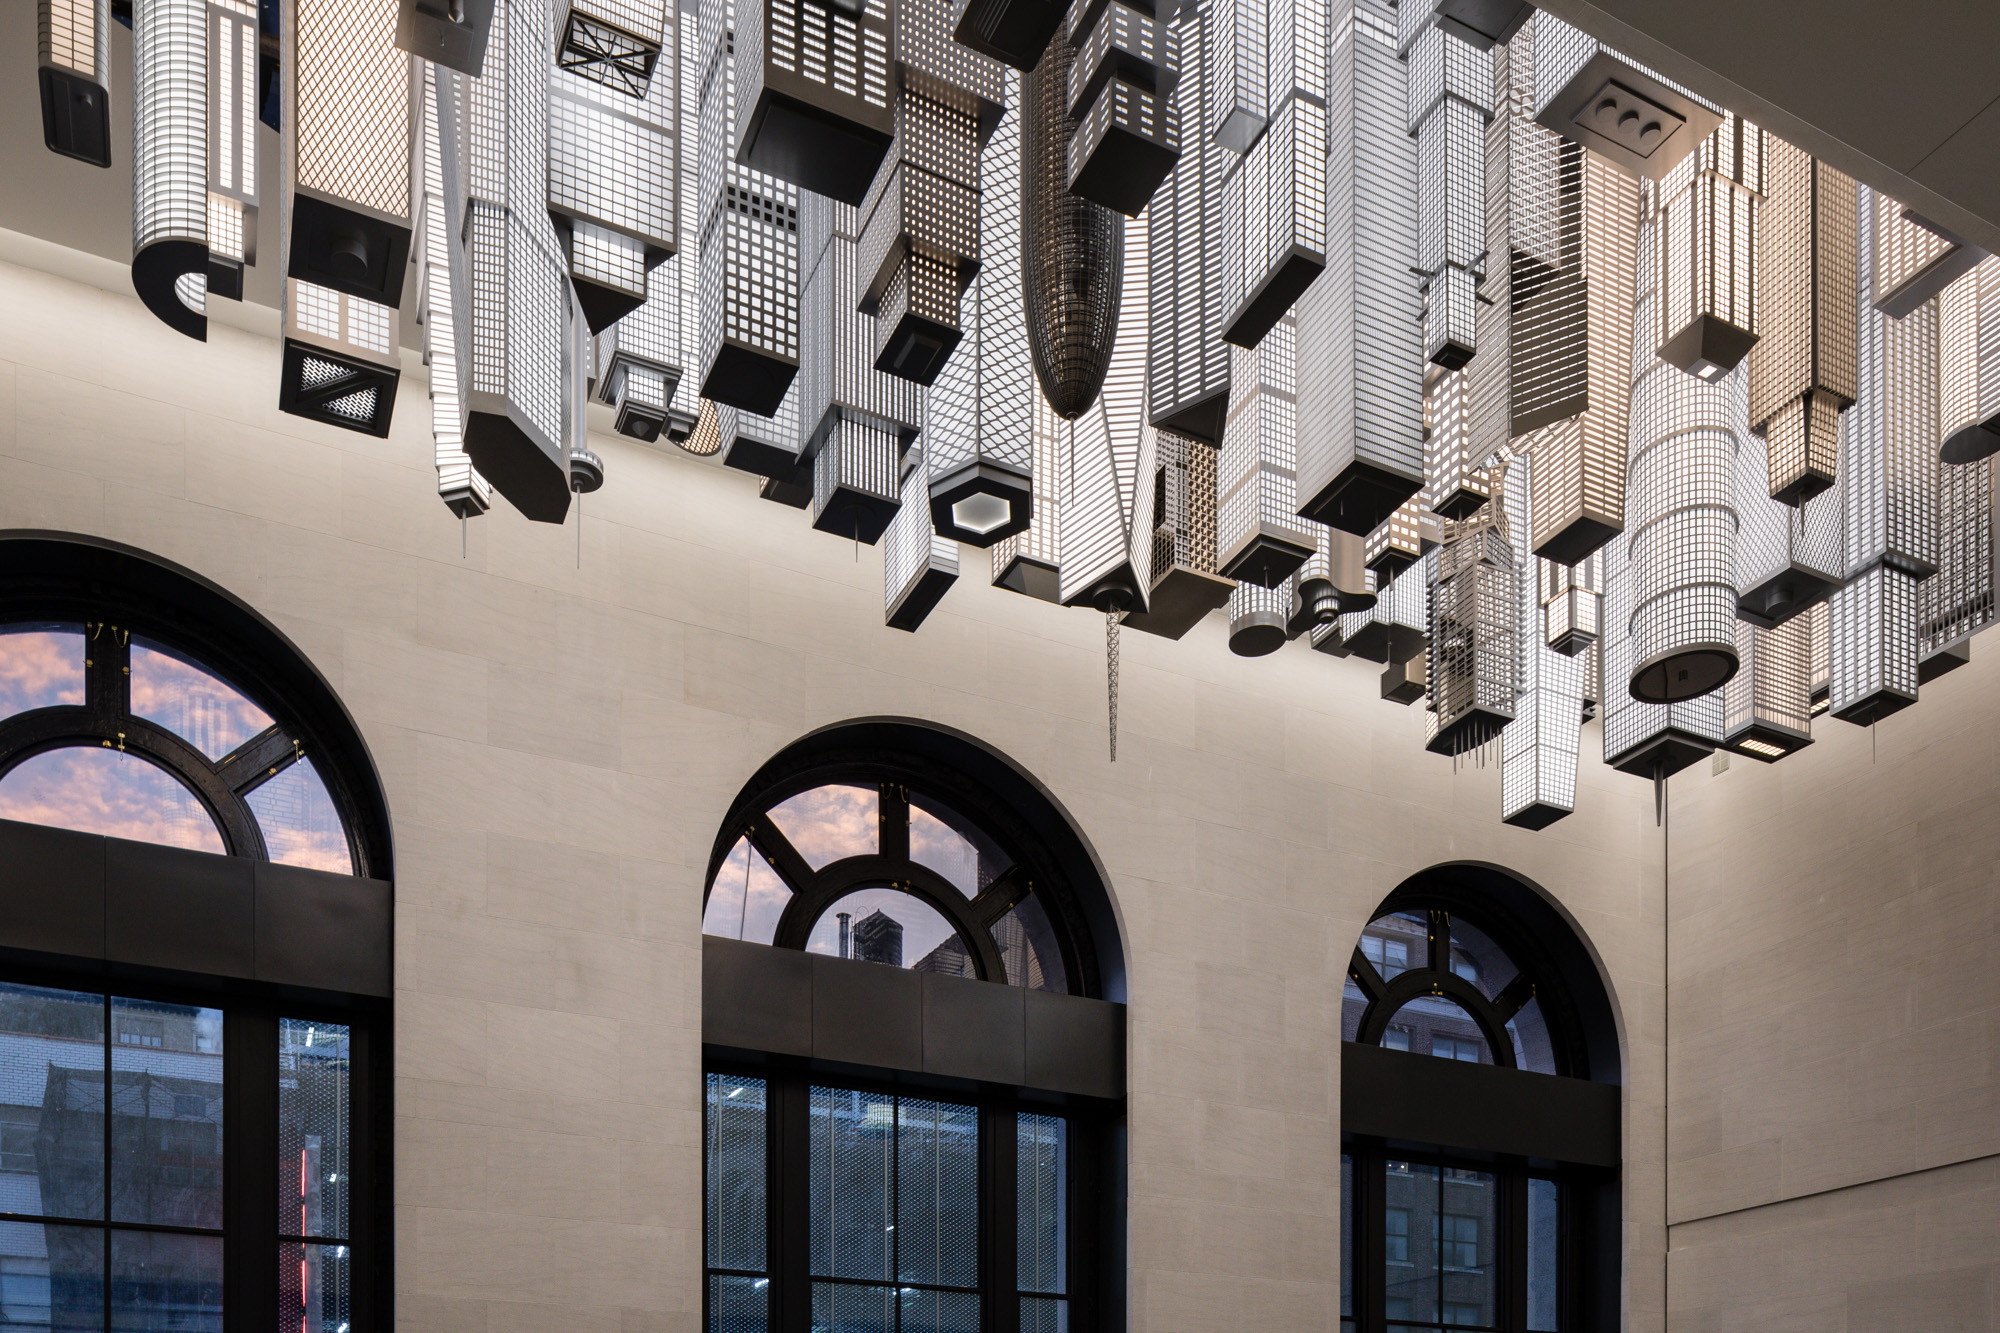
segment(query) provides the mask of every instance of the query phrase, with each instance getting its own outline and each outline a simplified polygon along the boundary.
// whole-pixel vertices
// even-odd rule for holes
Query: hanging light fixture
[[[1231,652],[1243,657],[1261,657],[1276,651],[1289,640],[1288,625],[1292,592],[1286,587],[1266,588],[1251,582],[1241,582],[1231,591],[1226,606],[1228,621],[1228,642]]]
[[[108,48],[109,0],[38,0],[38,76],[46,147],[54,152],[103,168],[111,165],[110,145]]]
[[[1771,629],[1824,601],[1843,581],[1845,571],[1841,501],[1832,490],[1792,507],[1769,497],[1766,442],[1752,432],[1740,435],[1733,497],[1738,521],[1736,553],[1737,618]]]
[[[891,62],[898,5],[894,0],[863,0],[859,3],[822,3],[818,0],[742,0],[735,13],[733,60],[740,85],[738,119],[730,150],[733,159],[749,168],[855,207],[861,204],[888,151],[893,133]]]
[[[1660,274],[1654,339],[1661,359],[1703,379],[1719,379],[1743,360],[1758,337],[1755,247],[1756,217],[1764,190],[1764,134],[1759,128],[1730,112],[1694,153],[1669,172],[1661,186],[1660,215],[1655,225],[1656,271]]]
[[[1223,575],[1269,588],[1282,584],[1316,548],[1311,530],[1296,514],[1297,377],[1298,355],[1297,321],[1289,315],[1279,320],[1256,349],[1232,348],[1230,407],[1219,459],[1218,569]]]
[[[1220,445],[1228,403],[1230,362],[1228,347],[1221,342],[1223,265],[1221,253],[1210,242],[1222,229],[1222,182],[1227,150],[1199,128],[1205,126],[1214,94],[1215,0],[1183,4],[1174,25],[1186,61],[1173,94],[1173,112],[1190,137],[1152,205],[1149,220],[1148,391],[1152,424],[1213,446]]]
[[[1767,764],[1775,762],[1811,743],[1811,621],[1800,615],[1772,629],[1738,621],[1737,649],[1741,667],[1723,689],[1724,747]]]
[[[1515,454],[1506,465],[1503,484],[1504,514],[1511,550],[1522,563],[1516,573],[1520,599],[1515,625],[1520,676],[1513,717],[1501,734],[1502,821],[1530,829],[1545,828],[1574,810],[1580,742],[1585,659],[1578,648],[1567,653],[1553,646],[1543,628],[1544,596],[1530,566],[1551,567],[1528,551],[1528,534],[1533,462],[1532,451]]]
[[[1974,271],[1953,283],[1940,298],[1940,401],[1941,462],[1961,466],[2000,453],[2000,258],[1987,257]]]
[[[1853,291],[1856,235],[1855,188],[1851,179],[1773,136],[1767,142],[1768,197],[1758,217],[1758,248],[1763,329],[1749,356],[1749,422],[1767,440],[1770,496],[1795,506],[1834,485],[1840,415],[1855,399],[1855,332]]]
[[[937,532],[931,524],[928,503],[928,472],[921,447],[913,453],[898,507],[884,535],[884,620],[889,627],[914,632],[957,579],[959,568],[958,542]],[[932,440],[932,412],[936,391],[926,402],[922,441]]]
[[[1891,318],[1901,318],[1931,299],[1976,265],[1983,256],[1982,252],[1879,191],[1872,196],[1875,267],[1873,290],[1873,308]]]
[[[737,159],[739,105],[736,42],[736,0],[700,0],[696,35],[704,75],[699,123],[700,220],[699,339],[700,396],[767,417],[778,410],[797,373],[799,364],[798,300],[800,288],[798,237],[798,187],[783,179],[741,164]]]
[[[1209,445],[1164,429],[1156,429],[1156,467],[1152,506],[1152,581],[1145,610],[1132,612],[1123,620],[1126,627],[1171,639],[1181,638],[1211,611],[1224,606],[1236,582],[1216,573],[1218,451]]]
[[[1308,518],[1359,536],[1373,531],[1417,492],[1424,482],[1421,306],[1407,279],[1416,261],[1416,151],[1403,125],[1407,69],[1396,57],[1393,9],[1374,0],[1350,0],[1337,6],[1330,51],[1326,280],[1312,283],[1298,300],[1299,337],[1316,352],[1300,366],[1297,510]]]
[[[416,60],[416,151],[421,160],[415,176],[421,183],[417,212],[419,304],[418,321],[423,332],[440,498],[453,514],[463,519],[485,513],[491,506],[491,488],[464,451],[470,383],[469,338],[470,281],[464,242],[457,223],[463,198],[461,149],[465,108],[464,78],[453,69]]]
[[[1634,586],[1638,572],[1627,552],[1630,537],[1621,534],[1605,546],[1604,634],[1600,642],[1602,670],[1594,692],[1601,708],[1605,764],[1620,771],[1660,781],[1711,753],[1723,740],[1723,698],[1719,690],[1669,704],[1642,703],[1626,686],[1633,665],[1632,616]]]
[[[1030,525],[1020,533],[1003,540],[991,548],[990,574],[993,585],[1050,602],[1060,602],[1060,552],[1063,443],[1067,436],[1067,422],[1058,417],[1037,385],[1032,390],[1031,420],[1034,476],[1048,479],[1046,484],[1032,488]]]
[[[1068,148],[1066,184],[1073,193],[1130,216],[1144,210],[1181,155],[1180,126],[1172,96],[1181,74],[1178,29],[1169,16],[1157,18],[1151,0],[1132,5],[1120,0],[1101,0],[1084,8],[1073,38],[1077,49],[1067,80],[1068,113],[1078,124]]]
[[[1399,53],[1410,66],[1406,88],[1407,128],[1418,144],[1417,270],[1425,300],[1425,353],[1428,360],[1448,370],[1461,369],[1472,359],[1477,345],[1475,291],[1484,282],[1486,257],[1485,126],[1494,119],[1493,59],[1489,48],[1480,48],[1438,25],[1435,9],[1419,0],[1407,0],[1400,9]]]

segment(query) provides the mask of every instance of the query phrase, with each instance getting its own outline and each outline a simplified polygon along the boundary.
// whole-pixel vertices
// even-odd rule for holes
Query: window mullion
[[[277,1020],[269,1010],[234,1004],[224,1011],[224,1288],[223,1333],[267,1333],[278,1325],[278,1099]]]
[[[989,1107],[981,1109],[980,1156],[979,1282],[984,1294],[982,1301],[982,1326],[986,1333],[1017,1333],[1021,1326],[1018,1272],[1018,1114],[1011,1109]]]
[[[812,1300],[810,1273],[810,1098],[806,1083],[798,1077],[774,1077],[770,1084],[774,1132],[769,1149],[776,1197],[766,1196],[771,1248],[766,1260],[774,1298],[771,1325],[775,1333],[810,1333]]]

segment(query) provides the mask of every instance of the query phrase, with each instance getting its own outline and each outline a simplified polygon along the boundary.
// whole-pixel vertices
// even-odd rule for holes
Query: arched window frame
[[[755,774],[724,819],[709,861],[704,902],[731,850],[746,837],[793,892],[771,942],[776,948],[803,949],[819,917],[846,893],[862,888],[892,885],[935,909],[961,934],[981,980],[1007,982],[992,927],[1032,892],[1049,917],[1071,994],[1103,997],[1104,974],[1087,913],[1060,858],[1016,808],[959,768],[903,749],[858,745],[802,756],[782,754]],[[878,851],[874,855],[841,858],[815,872],[770,816],[771,810],[796,796],[827,785],[864,784],[878,788]],[[909,857],[909,805],[911,793],[935,799],[975,823],[1010,857],[1010,867],[971,900],[935,871]]]
[[[1421,916],[1427,923],[1425,958],[1386,982],[1356,942],[1348,972],[1368,1002],[1343,1060],[1343,1333],[1422,1333],[1427,1323],[1390,1324],[1384,1274],[1395,1266],[1385,1218],[1395,1166],[1473,1172],[1489,1181],[1493,1202],[1494,1323],[1497,1333],[1557,1333],[1617,1325],[1623,1258],[1619,1148],[1620,1041],[1601,974],[1577,930],[1537,888],[1498,867],[1458,862],[1412,876],[1369,915],[1370,924],[1396,912]],[[1410,999],[1433,994],[1451,999],[1478,1025],[1496,1064],[1477,1065],[1379,1046],[1389,1022]],[[1449,924],[1454,917],[1476,927],[1509,956],[1519,975],[1491,999],[1451,970]],[[1542,1011],[1558,1073],[1555,1077],[1516,1069],[1505,1023],[1533,997]],[[1553,1273],[1553,1289],[1532,1289],[1530,1199],[1538,1181],[1555,1186],[1560,1221],[1541,1251],[1541,1282]],[[1363,1060],[1353,1047],[1377,1047]],[[1440,1322],[1447,1297],[1439,1282]]]
[[[262,832],[246,801],[255,790],[303,758],[311,760],[342,823],[355,876],[388,879],[390,860],[387,812],[370,762],[337,698],[299,650],[229,594],[197,576],[109,542],[58,534],[0,534],[0,625],[69,625],[83,627],[86,652],[84,703],[26,711],[0,721],[0,777],[41,753],[76,745],[120,748],[157,764],[193,793],[215,821],[227,854],[259,861],[269,859]],[[273,719],[273,725],[214,762],[169,729],[130,712],[131,639],[135,634],[162,646],[236,689]]]

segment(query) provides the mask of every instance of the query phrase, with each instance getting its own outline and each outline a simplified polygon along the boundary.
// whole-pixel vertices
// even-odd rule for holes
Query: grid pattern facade
[[[1490,498],[1493,472],[1475,458],[1469,371],[1461,369],[1448,370],[1431,363],[1426,378],[1424,413],[1426,493],[1430,508],[1439,513],[1466,519]]]
[[[1627,550],[1633,573],[1631,624],[1632,678],[1657,665],[1693,654],[1734,655],[1737,602],[1735,476],[1746,401],[1745,375],[1737,371],[1711,384],[1658,360],[1647,345],[1660,293],[1657,250],[1650,244],[1658,214],[1648,215],[1641,230],[1648,254],[1632,322],[1638,340],[1630,422],[1632,522]]]
[[[1270,102],[1266,80],[1267,13],[1265,0],[1214,0],[1215,43],[1211,57],[1215,83],[1214,96],[1201,123],[1205,137],[1238,154],[1246,152],[1268,123]]]
[[[1067,151],[1066,184],[1072,189],[1089,189],[1086,176],[1102,153],[1122,154],[1129,151],[1129,140],[1144,140],[1176,159],[1181,151],[1179,122],[1169,96],[1114,77],[1103,84],[1095,99],[1082,111]],[[1116,132],[1123,142],[1108,148],[1105,142]]]
[[[1533,121],[1538,15],[1531,15],[1496,64],[1496,78],[1505,75],[1505,91],[1496,90],[1496,124],[1506,121],[1504,139],[1496,132],[1489,139],[1488,180],[1489,208],[1499,208],[1493,193],[1504,188],[1505,217],[1489,220],[1489,241],[1508,244],[1508,431],[1517,436],[1585,411],[1589,407],[1588,314],[1583,265],[1583,148]],[[1483,432],[1498,443],[1501,430]]]
[[[291,129],[296,186],[392,219],[406,219],[410,212],[410,57],[395,45],[398,0],[296,0],[292,11],[293,99]]]
[[[469,363],[465,355],[469,335],[468,304],[469,275],[461,236],[453,222],[460,199],[458,146],[463,129],[464,76],[449,68],[419,63],[416,146],[420,159],[417,235],[419,322],[423,335],[440,498],[452,512],[466,518],[490,508],[490,487],[470,461],[463,448],[469,385]]]
[[[1420,496],[1413,496],[1366,536],[1363,549],[1363,562],[1366,567],[1390,577],[1415,563],[1426,549],[1424,508]]]
[[[1602,654],[1596,692],[1601,706],[1605,764],[1616,767],[1636,760],[1665,738],[1700,749],[1712,749],[1722,742],[1723,699],[1721,690],[1671,704],[1642,703],[1632,697],[1627,686],[1635,660],[1631,631],[1635,570],[1626,552],[1628,538],[1621,533],[1606,546],[1604,638],[1600,641]]]
[[[1428,22],[1408,45],[1407,125],[1416,140],[1418,158],[1417,263],[1425,293],[1425,349],[1428,360],[1449,367],[1463,366],[1477,348],[1475,287],[1483,280],[1487,249],[1485,191],[1485,126],[1494,118],[1493,56]],[[1423,5],[1405,5],[1408,14],[1422,13]]]
[[[38,58],[42,64],[58,66],[86,75],[101,88],[108,86],[108,4],[103,0],[41,0],[38,9]]]
[[[1209,445],[1219,444],[1219,429],[1228,392],[1230,357],[1221,341],[1223,269],[1220,256],[1207,241],[1222,230],[1222,184],[1225,148],[1204,132],[1187,144],[1149,209],[1149,408],[1152,422],[1202,434]],[[1177,20],[1179,41],[1189,59],[1174,92],[1175,115],[1184,127],[1206,126],[1216,87],[1210,63],[1215,47],[1215,3],[1211,0],[1183,6]]]
[[[1324,267],[1327,232],[1327,166],[1330,145],[1324,74],[1310,86],[1291,88],[1274,110],[1264,132],[1232,169],[1225,165],[1224,202],[1225,323],[1234,327],[1252,303],[1289,267],[1300,263],[1316,271]]]
[[[905,442],[917,432],[923,407],[915,384],[875,370],[876,319],[859,311],[854,208],[808,192],[801,192],[802,265],[809,269],[801,297],[801,335],[811,354],[803,357],[799,379],[801,419],[810,448],[831,431],[836,418],[865,419],[891,429]]]
[[[1430,630],[1429,586],[1433,578],[1438,554],[1435,548],[1414,565],[1389,580],[1372,570],[1367,573],[1368,590],[1377,596],[1372,609],[1343,613],[1339,620],[1342,643],[1351,652],[1372,661],[1405,660],[1421,648]]]
[[[550,210],[627,235],[656,252],[670,252],[677,247],[677,146],[675,136],[675,79],[664,72],[672,68],[669,61],[651,84],[646,99],[634,102],[602,84],[560,68],[550,73],[548,203]]]
[[[1534,556],[1539,591],[1543,642],[1556,653],[1573,658],[1592,656],[1603,635],[1603,604],[1605,549],[1601,548],[1573,566],[1566,566]]]
[[[1502,821],[1540,827],[1574,810],[1583,702],[1584,657],[1554,650],[1541,627],[1545,599],[1535,569],[1549,564],[1527,552],[1533,455],[1517,454],[1507,466],[1504,481],[1504,515],[1511,549],[1523,562],[1517,581],[1521,599],[1517,617],[1520,678],[1514,719],[1502,731]],[[1595,594],[1585,594],[1594,604]]]
[[[1436,726],[1426,745],[1431,751],[1459,755],[1492,741],[1514,717],[1520,682],[1522,583],[1512,550],[1499,526],[1502,516],[1493,512],[1494,506],[1467,522],[1449,524],[1435,558],[1435,573],[1429,590],[1428,705]]]
[[[1634,325],[1632,316],[1638,259],[1636,236],[1641,201],[1637,181],[1603,159],[1587,153],[1583,164],[1581,234],[1586,305],[1588,406],[1574,431],[1557,434],[1544,448],[1531,521],[1536,553],[1572,564],[1624,529],[1629,389],[1635,394]],[[1638,329],[1650,331],[1651,309]],[[1648,346],[1644,361],[1653,360]]]
[[[1349,514],[1343,496],[1361,478],[1375,476],[1415,492],[1424,479],[1421,303],[1408,278],[1416,259],[1416,151],[1403,125],[1406,67],[1396,57],[1393,27],[1367,3],[1344,6],[1331,43],[1327,267],[1298,300],[1299,337],[1315,352],[1299,368],[1299,509],[1323,523],[1364,534],[1378,519],[1357,504]]]
[[[932,479],[939,479],[973,462],[988,462],[1028,478],[1034,475],[1032,411],[1036,395],[1028,350],[1021,334],[1024,319],[1021,277],[1020,115],[1010,104],[995,131],[978,201],[984,257],[961,305],[966,336],[925,397],[924,447]],[[1019,76],[1006,70],[1003,89],[1010,94],[1018,88]]]
[[[878,422],[835,416],[824,434],[813,457],[812,524],[819,529],[873,543],[883,529],[866,516],[871,512],[892,512],[901,504],[903,441],[897,429]]]
[[[953,38],[952,5],[928,0],[893,3],[893,58],[904,85],[973,115],[979,123],[981,143],[992,132],[1007,101],[1004,65]]]
[[[700,234],[699,359],[704,394],[711,397],[734,396],[737,387],[714,378],[718,361],[726,348],[767,363],[779,375],[797,364],[799,353],[798,300],[799,293],[798,190],[794,185],[738,164],[734,156],[738,115],[737,62],[733,48],[734,0],[701,0],[697,40],[703,53],[702,98],[699,119]]]
[[[1983,459],[1968,465],[1940,467],[1935,507],[1939,530],[1937,572],[1919,583],[1920,657],[1959,643],[1993,623],[1995,616],[1995,575],[1993,541],[1993,490],[1991,464]]]
[[[1139,525],[1148,520],[1157,445],[1156,434],[1145,422],[1145,322],[1148,312],[1146,219],[1142,216],[1127,223],[1117,334],[1107,366],[1103,391],[1094,407],[1065,431],[1060,596],[1064,604],[1097,600],[1108,587],[1129,585],[1140,607],[1150,586],[1151,540]]]
[[[208,195],[207,90],[208,50],[206,28],[207,7],[203,0],[153,0],[134,15],[134,255],[163,240],[207,244]]]
[[[1739,438],[1735,484],[1735,504],[1739,523],[1736,546],[1736,582],[1739,598],[1738,615],[1769,627],[1800,615],[1843,581],[1845,568],[1840,495],[1828,490],[1792,507],[1769,497],[1765,440],[1748,431]]]
[[[1937,386],[1938,322],[1936,302],[1927,302],[1899,320],[1864,304],[1874,278],[1872,270],[1878,247],[1866,243],[1860,247],[1860,286],[1864,303],[1859,312],[1856,401],[1847,414],[1840,473],[1844,498],[1846,559],[1849,576],[1880,560],[1924,578],[1938,566],[1938,403]],[[1880,214],[1864,201],[1864,217]]]
[[[786,472],[795,470],[804,439],[799,408],[801,389],[796,379],[781,399],[777,411],[768,416],[720,404],[714,404],[719,447],[726,463],[738,446],[749,446],[759,458],[768,458],[775,454],[787,458]],[[746,469],[782,482],[793,483],[801,480],[795,475],[779,476],[761,469]]]
[[[1865,726],[1917,700],[1920,633],[1918,581],[1906,570],[1878,562],[1855,574],[1831,597],[1829,619],[1829,707],[1834,716]]]
[[[258,201],[256,137],[257,130],[258,52],[256,9],[240,0],[210,0],[207,21],[210,31],[208,82],[209,185],[211,217],[219,206],[235,218],[238,234],[226,253],[239,260],[246,258],[245,239],[241,232],[247,208],[253,211]]]
[[[1229,633],[1233,641],[1240,633],[1257,626],[1284,625],[1289,619],[1294,592],[1290,582],[1282,579],[1277,587],[1266,588],[1252,582],[1238,582],[1231,590],[1225,604],[1225,614],[1229,623]]]
[[[566,269],[546,207],[546,84],[552,61],[553,35],[546,0],[503,0],[496,5],[482,77],[468,82],[465,179],[469,200],[464,230],[470,275],[470,410],[505,417],[527,433],[546,454],[560,459],[565,449],[569,304]]]
[[[1216,573],[1217,497],[1217,449],[1167,430],[1158,430],[1156,439],[1158,473],[1154,505],[1152,567],[1157,577],[1176,566],[1202,573]]]
[[[1968,254],[1959,243],[1907,215],[1901,203],[1876,191],[1872,203],[1875,262],[1872,305],[1886,314],[1897,317],[1934,296],[1968,266]]]
[[[1762,328],[1749,356],[1750,426],[1768,436],[1770,493],[1791,503],[1833,485],[1838,459],[1838,416],[1856,397],[1856,303],[1854,289],[1857,260],[1856,188],[1852,180],[1774,136],[1767,138],[1766,164],[1769,189],[1758,219],[1757,246]]]
[[[1599,52],[1609,49],[1569,24],[1548,14],[1537,14],[1537,55],[1534,113],[1539,118],[1582,70]],[[1620,61],[1633,70],[1701,106],[1712,106],[1681,85],[1663,77],[1656,71],[1619,56]]]
[[[808,99],[820,112],[866,124],[880,123],[892,96],[890,63],[892,46],[890,0],[868,0],[856,9],[809,0],[746,0],[736,12],[735,35],[741,103],[747,113],[765,95],[768,82]],[[732,125],[730,144],[733,161],[739,135],[748,132],[748,115],[742,127]]]
[[[701,277],[700,246],[702,179],[698,146],[693,156],[687,155],[686,146],[699,143],[703,60],[698,38],[690,40],[688,15],[684,12],[676,20],[678,124],[677,134],[682,151],[677,174],[677,252],[662,263],[658,280],[663,288],[678,283],[679,301],[680,374],[668,406],[669,418],[680,424],[696,422],[700,419],[700,341]]]
[[[1724,741],[1735,750],[1770,763],[1811,740],[1811,693],[1812,651],[1810,621],[1799,616],[1772,630],[1742,621],[1736,626],[1739,670],[1723,687]]]
[[[928,502],[926,468],[918,465],[904,481],[900,507],[884,533],[884,622],[894,627],[914,632],[935,602],[958,576],[958,543],[938,535],[932,526]]]
[[[1027,334],[1036,376],[1057,415],[1073,420],[1092,404],[1102,389],[1119,324],[1125,266],[1121,258],[1127,244],[1125,220],[1113,211],[1070,194],[1065,181],[1066,148],[1073,126],[1063,107],[1071,50],[1060,32],[1022,84],[1022,254]]]
[[[2000,258],[1989,257],[1948,286],[1938,297],[1940,354],[1939,371],[1940,407],[1940,439],[1945,442],[1948,457],[1984,457],[2000,445],[2000,378]]]
[[[1105,0],[1088,32],[1081,39],[1067,79],[1068,114],[1081,119],[1106,82],[1118,78],[1120,70],[1148,69],[1149,91],[1170,94],[1181,74],[1179,48],[1171,22],[1153,17],[1118,0]]]
[[[991,548],[991,581],[997,585],[1004,584],[1023,565],[1052,574],[1059,569],[1061,548],[1062,463],[1066,455],[1063,443],[1069,424],[1059,417],[1037,387],[1032,392],[1031,418],[1034,476],[1044,481],[1032,489],[1030,526],[1022,532],[1006,538]]]
[[[1670,171],[1661,186],[1660,216],[1655,227],[1656,270],[1660,275],[1654,345],[1662,348],[1699,321],[1714,320],[1754,337],[1757,333],[1755,241],[1757,216],[1764,187],[1764,133],[1731,112],[1700,147]]]
[[[647,284],[647,298],[640,306],[623,316],[598,337],[599,373],[596,392],[601,401],[618,405],[628,393],[627,380],[635,368],[648,369],[652,396],[646,403],[663,417],[669,395],[676,393],[683,365],[682,350],[683,342],[681,296],[677,272],[660,273]]]
[[[1489,349],[1487,356],[1475,356],[1468,366],[1470,407],[1468,443],[1473,461],[1491,458],[1509,447],[1512,436],[1512,267],[1510,243],[1514,141],[1522,129],[1539,129],[1524,119],[1532,86],[1532,33],[1494,49],[1490,59],[1491,114],[1485,126],[1482,158],[1484,213],[1482,224],[1484,278],[1473,316],[1477,343]],[[1439,496],[1438,503],[1456,510],[1474,497]]]
[[[1308,523],[1297,516],[1296,483],[1298,334],[1296,320],[1289,315],[1279,321],[1256,349],[1232,348],[1230,406],[1218,463],[1219,511],[1217,544],[1220,572],[1274,587],[1313,550],[1315,543]]]

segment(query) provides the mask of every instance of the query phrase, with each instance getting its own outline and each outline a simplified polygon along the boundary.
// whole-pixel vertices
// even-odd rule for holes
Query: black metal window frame
[[[1019,1290],[1017,1259],[1017,1116],[1024,1114],[1062,1117],[1067,1123],[1065,1165],[1067,1303],[1070,1333],[1092,1333],[1104,1326],[1098,1282],[1104,1221],[1104,1133],[1116,1118],[1113,1108],[988,1091],[968,1092],[899,1080],[837,1076],[777,1063],[708,1060],[706,1072],[764,1080],[766,1088],[766,1268],[762,1271],[704,1268],[704,1328],[714,1328],[709,1276],[769,1277],[769,1333],[811,1333],[813,1285],[822,1283],[948,1291],[976,1291],[980,1299],[980,1333],[1021,1333],[1021,1300],[1047,1294]],[[977,1288],[943,1287],[894,1279],[872,1280],[816,1277],[811,1273],[809,1116],[811,1088],[830,1087],[870,1094],[937,1101],[977,1109],[980,1138]],[[705,1156],[703,1189],[709,1189]]]
[[[1448,999],[1462,1008],[1479,1028],[1495,1065],[1511,1068],[1516,1064],[1507,1025],[1528,1002],[1543,995],[1535,972],[1517,958],[1521,971],[1490,1000],[1479,986],[1452,968],[1450,924],[1455,912],[1444,907],[1422,909],[1429,925],[1424,958],[1386,980],[1358,942],[1351,955],[1347,973],[1366,998],[1355,1041],[1380,1046],[1393,1018],[1411,1001],[1428,995]],[[1548,1016],[1558,1073],[1569,1077],[1582,1061],[1576,1042],[1570,1038],[1560,1010]],[[1371,923],[1387,913],[1377,913]]]
[[[168,985],[115,972],[12,967],[0,968],[1,983],[223,1011],[223,1153],[222,1226],[209,1228],[130,1222],[96,1218],[0,1213],[0,1222],[85,1227],[104,1232],[146,1232],[220,1237],[223,1246],[222,1333],[269,1333],[280,1328],[279,1248],[284,1244],[347,1245],[352,1333],[387,1333],[391,1320],[388,1238],[391,1233],[387,1164],[391,1125],[387,1092],[389,1032],[386,1003],[328,1004],[248,991]],[[350,1031],[348,1235],[303,1237],[282,1229],[280,1217],[280,1021],[322,1021]],[[109,1047],[116,1039],[108,1024],[104,1036]],[[108,1280],[103,1298],[112,1299]]]
[[[776,947],[803,950],[820,916],[846,894],[862,888],[890,887],[912,895],[937,911],[960,934],[980,980],[1004,983],[1008,980],[992,927],[1032,893],[1048,917],[1063,966],[1068,993],[1096,997],[1105,993],[1085,908],[1073,892],[1063,868],[1027,820],[955,766],[899,750],[850,749],[833,756],[815,755],[793,762],[781,755],[751,780],[723,822],[707,869],[706,892],[713,893],[718,872],[737,841],[745,837],[793,892],[770,941]],[[879,791],[877,853],[838,859],[815,871],[770,816],[770,811],[798,794],[833,784],[864,785]],[[971,899],[936,871],[910,858],[909,809],[913,792],[919,800],[930,798],[975,824],[1009,859],[1009,867]]]
[[[1413,1150],[1374,1139],[1350,1138],[1342,1147],[1350,1177],[1348,1207],[1342,1220],[1352,1313],[1342,1315],[1342,1329],[1357,1333],[1412,1333],[1460,1326],[1490,1333],[1529,1333],[1528,1247],[1530,1182],[1539,1179],[1555,1184],[1558,1212],[1556,1247],[1556,1331],[1576,1329],[1582,1306],[1578,1283],[1588,1256],[1582,1246],[1586,1229],[1576,1224],[1578,1169],[1508,1157],[1490,1158]],[[1393,1263],[1419,1264],[1407,1251],[1412,1242],[1407,1225],[1402,1237],[1407,1258],[1393,1261],[1385,1176],[1390,1161],[1491,1174],[1498,1199],[1493,1239],[1497,1322],[1487,1325],[1444,1324],[1441,1291],[1439,1321],[1389,1322],[1387,1310],[1387,1274]],[[1442,1236],[1433,1238],[1439,1251],[1430,1259],[1438,1275],[1469,1270],[1446,1264]]]

